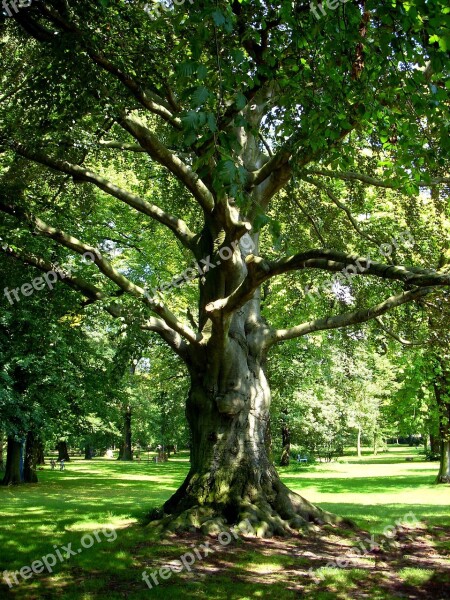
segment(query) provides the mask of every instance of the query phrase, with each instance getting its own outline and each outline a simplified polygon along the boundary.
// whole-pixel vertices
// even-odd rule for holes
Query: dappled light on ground
[[[14,571],[69,543],[78,549],[82,535],[113,526],[118,537],[112,541],[104,539],[56,566],[51,574],[44,572],[10,589],[2,582],[0,590],[17,599],[60,599],[65,600],[175,598],[259,599],[276,598],[280,600],[303,597],[315,600],[366,598],[381,600],[400,598],[444,600],[449,594],[450,517],[448,508],[449,488],[433,486],[436,463],[404,462],[400,453],[391,453],[386,463],[351,460],[299,468],[296,464],[280,470],[285,483],[329,511],[354,519],[359,527],[369,533],[327,526],[294,537],[263,540],[240,536],[224,548],[215,539],[192,533],[162,539],[151,527],[138,524],[150,508],[160,506],[180,484],[188,469],[187,453],[179,459],[158,465],[145,462],[122,463],[100,459],[71,461],[64,473],[47,470],[40,472],[40,484],[0,490],[2,570]],[[215,547],[214,553],[196,561],[191,570],[175,573],[166,581],[162,580],[150,590],[142,579],[142,571],[155,572],[207,540]],[[381,548],[353,556],[346,568],[340,568],[335,561],[358,544],[371,536],[377,543],[382,541]],[[383,537],[383,529],[405,516],[412,511],[417,520],[414,527],[402,529],[391,541]]]

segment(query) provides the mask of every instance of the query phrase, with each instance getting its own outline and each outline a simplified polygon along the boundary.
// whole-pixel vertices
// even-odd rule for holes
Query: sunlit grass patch
[[[265,562],[263,563],[259,562],[255,563],[254,562],[250,562],[245,565],[245,568],[250,571],[256,573],[264,574],[266,573],[279,572],[284,570],[284,566],[273,559],[272,561]]]
[[[418,568],[407,567],[400,570],[398,574],[400,578],[408,584],[416,586],[424,584],[432,578],[434,574],[433,570],[424,569]]]
[[[369,578],[369,572],[358,568],[346,569],[325,566],[317,569],[314,573],[314,581],[322,593],[320,596],[319,593],[313,595],[314,598],[352,598],[352,590],[359,588],[359,584]],[[330,596],[323,592],[324,587],[331,595]]]

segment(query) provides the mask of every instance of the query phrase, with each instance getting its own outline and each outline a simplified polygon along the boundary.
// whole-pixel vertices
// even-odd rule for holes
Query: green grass
[[[39,472],[39,485],[0,488],[0,542],[1,570],[16,571],[68,543],[78,550],[82,536],[110,525],[116,529],[117,539],[109,542],[103,533],[98,534],[102,540],[55,567],[53,574],[36,575],[10,590],[0,583],[0,595],[4,591],[18,598],[110,599],[175,598],[289,599],[298,597],[295,569],[304,569],[301,581],[304,598],[353,598],[353,589],[366,584],[367,572],[357,568],[342,569],[324,568],[323,584],[318,588],[306,574],[308,560],[296,552],[296,547],[282,542],[275,546],[271,541],[256,546],[238,539],[231,547],[204,560],[200,570],[175,574],[152,590],[147,589],[140,578],[144,568],[150,572],[191,550],[192,539],[159,540],[151,527],[140,527],[139,522],[150,508],[161,505],[181,483],[188,469],[187,453],[182,453],[168,463],[159,464],[143,462],[124,463],[105,459],[84,460],[76,459],[67,464],[64,472],[45,470]],[[328,510],[352,519],[362,528],[377,534],[410,511],[427,527],[450,526],[449,486],[434,486],[437,463],[420,462],[415,450],[394,448],[389,454],[373,458],[365,456],[360,460],[349,457],[340,462],[300,467],[296,464],[279,470],[285,483],[308,499]],[[398,577],[408,585],[424,585],[433,575],[433,570],[404,568]],[[392,597],[376,586],[371,587],[372,598],[381,599]],[[416,457],[416,462],[404,462],[407,453]],[[198,544],[205,540],[199,535]]]
[[[389,452],[373,457],[364,455],[361,460],[354,457],[347,457],[331,463],[321,463],[308,467],[293,465],[279,470],[286,485],[305,496],[309,500],[330,511],[354,520],[359,526],[374,533],[380,533],[386,526],[392,524],[411,510],[417,519],[433,526],[445,523],[450,524],[449,497],[449,486],[438,486],[434,484],[439,464],[435,462],[424,462],[417,449],[393,446]],[[405,457],[413,457],[415,462],[405,462]]]

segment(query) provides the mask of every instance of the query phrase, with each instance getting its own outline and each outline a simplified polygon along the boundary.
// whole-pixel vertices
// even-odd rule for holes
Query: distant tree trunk
[[[58,454],[58,461],[64,460],[65,461],[70,461],[70,458],[68,452],[67,446],[67,442],[65,441],[59,441],[57,446]]]
[[[439,415],[439,422],[440,444],[439,448],[440,460],[440,467],[436,482],[439,483],[450,483],[450,402],[445,393],[447,390],[447,383],[448,379],[445,376],[439,379],[441,380],[434,384],[435,395],[438,407]]]
[[[373,435],[373,454],[376,455],[377,455],[378,451],[378,438],[376,430]]]
[[[440,452],[440,443],[439,436],[434,434],[430,434],[430,450],[432,454],[438,455]]]
[[[22,442],[16,441],[13,437],[9,436],[7,440],[7,456],[5,474],[1,484],[6,485],[16,485],[22,483],[21,468],[21,454]]]
[[[26,438],[24,461],[23,479],[24,483],[37,483],[38,481],[36,470],[37,459],[38,457],[38,444],[34,434],[32,431],[29,431]]]
[[[36,464],[39,465],[44,465],[45,463],[44,448],[44,443],[39,438],[36,442]]]
[[[4,435],[3,431],[0,431],[0,471],[4,471],[5,468],[4,463],[4,450],[3,452],[4,444]]]
[[[118,460],[129,461],[133,460],[132,447],[132,432],[131,427],[132,415],[132,411],[131,406],[128,405],[124,413],[123,418],[124,418],[123,425],[123,434],[121,446],[119,451],[119,455]]]
[[[291,431],[288,422],[288,411],[289,410],[285,409],[281,412],[283,413],[283,418],[281,430],[282,436],[282,451],[280,461],[280,466],[288,466],[290,462]]]
[[[361,434],[362,432],[361,427],[358,427],[357,440],[357,455],[360,459],[362,455],[361,450]]]
[[[440,462],[440,466],[439,473],[437,479],[437,483],[450,483],[450,439],[448,438],[441,442]]]
[[[84,458],[87,460],[88,460],[92,459],[94,450],[93,445],[90,443],[89,443],[85,445],[85,454]]]

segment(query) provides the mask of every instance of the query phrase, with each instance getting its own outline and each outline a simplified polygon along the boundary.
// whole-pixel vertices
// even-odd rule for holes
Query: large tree
[[[4,151],[4,253],[46,272],[54,271],[60,279],[114,316],[158,334],[186,364],[192,383],[185,408],[192,438],[191,467],[185,482],[163,508],[182,526],[200,513],[203,519],[224,518],[234,523],[248,517],[260,523],[260,533],[281,532],[313,520],[332,518],[283,486],[267,452],[270,392],[265,372],[266,356],[277,344],[318,331],[358,325],[450,285],[450,276],[418,266],[410,267],[367,258],[382,243],[387,243],[385,204],[363,186],[394,190],[396,220],[390,221],[391,232],[405,224],[405,207],[411,205],[420,187],[448,185],[448,114],[444,96],[448,38],[446,1],[344,3],[318,19],[309,6],[285,0],[268,3],[260,0],[204,1],[173,7],[154,20],[144,12],[144,2],[47,0],[22,9],[3,22],[1,143]],[[289,316],[261,313],[261,288],[283,275],[326,274],[326,279],[343,270],[364,280],[359,293],[331,313],[314,314],[302,321],[277,328],[276,322]],[[166,281],[175,261],[180,270],[190,265],[194,288],[178,278],[150,293],[145,288]],[[75,255],[85,255],[96,267],[78,265]],[[323,207],[319,221],[304,204]],[[283,219],[291,238],[280,246]],[[348,220],[345,229],[337,225],[336,211]],[[93,187],[97,193],[81,192],[78,183]],[[79,269],[54,266],[55,258]],[[17,185],[18,171],[30,183]],[[353,254],[363,241],[363,255]]]

